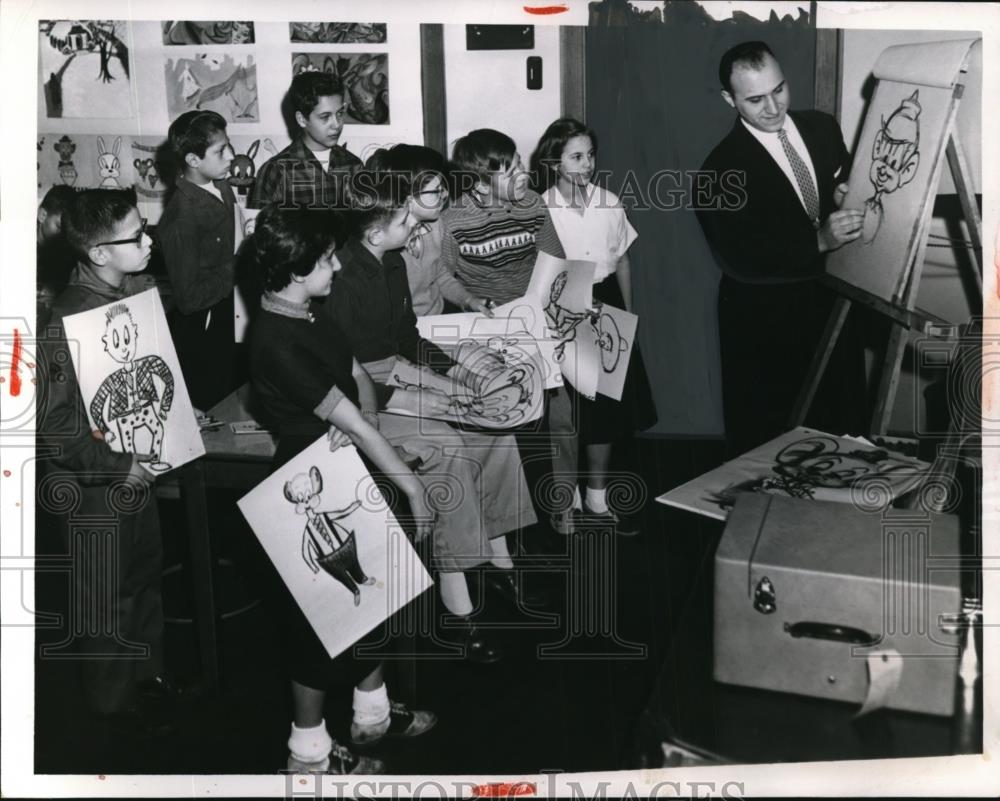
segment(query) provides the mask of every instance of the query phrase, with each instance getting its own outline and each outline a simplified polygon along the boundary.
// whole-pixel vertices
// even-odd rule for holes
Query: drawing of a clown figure
[[[919,163],[919,116],[922,110],[918,100],[918,90],[916,90],[897,107],[887,120],[883,118],[881,126],[873,141],[872,160],[869,178],[875,190],[874,195],[865,201],[865,214],[862,227],[862,240],[869,245],[877,236],[882,220],[883,212],[882,197],[893,192],[910,182],[915,176]]]
[[[322,486],[322,477],[317,467],[312,466],[307,474],[298,474],[284,484],[285,499],[295,505],[296,514],[304,514],[307,518],[302,540],[302,557],[313,573],[318,573],[321,567],[354,594],[354,606],[359,606],[361,601],[359,585],[372,586],[376,579],[367,576],[359,563],[354,530],[349,531],[338,521],[349,516],[362,505],[358,499],[342,510],[318,511]]]
[[[106,330],[102,340],[105,350],[112,359],[124,366],[109,375],[101,384],[90,405],[90,411],[95,423],[107,442],[112,443],[118,438],[125,452],[136,452],[135,442],[136,434],[145,428],[152,440],[148,450],[154,459],[142,464],[150,470],[160,472],[169,469],[171,465],[161,460],[165,421],[173,400],[174,382],[172,372],[164,360],[155,354],[136,359],[138,330],[127,304],[119,303],[109,308],[106,314]],[[162,395],[157,387],[154,377],[163,382]],[[118,433],[110,431],[112,424]]]

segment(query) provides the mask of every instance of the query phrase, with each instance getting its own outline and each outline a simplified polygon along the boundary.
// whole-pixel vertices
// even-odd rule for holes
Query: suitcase
[[[900,655],[901,672],[884,705],[890,708],[937,715],[952,715],[958,655],[958,635],[942,630],[948,615],[960,613],[959,526],[956,516],[897,509],[868,513],[846,504],[787,498],[760,493],[743,493],[730,515],[715,557],[714,612],[714,678],[720,682],[862,704],[869,689],[869,655],[879,659],[888,648]]]

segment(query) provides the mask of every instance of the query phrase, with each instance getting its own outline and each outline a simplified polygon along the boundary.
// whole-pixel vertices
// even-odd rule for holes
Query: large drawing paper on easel
[[[865,211],[862,237],[828,255],[827,273],[898,307],[912,307],[915,297],[907,289],[934,202],[945,157],[945,146],[955,118],[957,103],[954,87],[976,39],[888,47],[877,60],[873,73],[878,82],[868,110],[852,166],[850,187],[842,207]]]
[[[281,577],[330,656],[334,658],[432,585],[431,579],[352,445],[330,452],[328,440],[324,435],[238,501],[239,507]]]
[[[153,473],[161,474],[195,459],[205,453],[200,431],[186,388],[157,289],[151,289],[118,301],[64,318],[67,339],[81,344],[72,353],[81,393],[93,431],[101,433],[106,443],[116,452],[150,454],[154,458],[141,464]]]
[[[657,502],[725,521],[740,492],[762,492],[806,499],[849,503],[867,511],[876,512],[886,508],[893,499],[915,487],[929,467],[925,462],[896,455],[861,439],[838,437],[803,427],[798,427],[658,497]]]

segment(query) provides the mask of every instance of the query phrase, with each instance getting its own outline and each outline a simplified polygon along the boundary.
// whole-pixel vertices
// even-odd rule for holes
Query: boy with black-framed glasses
[[[189,111],[174,120],[168,131],[169,146],[181,165],[181,171],[158,225],[158,235],[175,302],[170,321],[175,347],[193,405],[202,411],[210,408],[236,387],[233,296],[235,254],[243,240],[243,217],[227,178],[234,153],[226,133],[226,120],[213,111]]]

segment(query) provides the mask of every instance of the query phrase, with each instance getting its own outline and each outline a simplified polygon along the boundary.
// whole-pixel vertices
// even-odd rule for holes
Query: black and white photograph
[[[4,797],[680,797],[998,795],[995,703],[997,522],[1000,302],[1000,2],[843,3],[802,0],[503,0],[215,2],[208,22],[195,0],[7,0],[0,9],[6,111],[0,118],[4,291],[0,293],[2,786]]]

